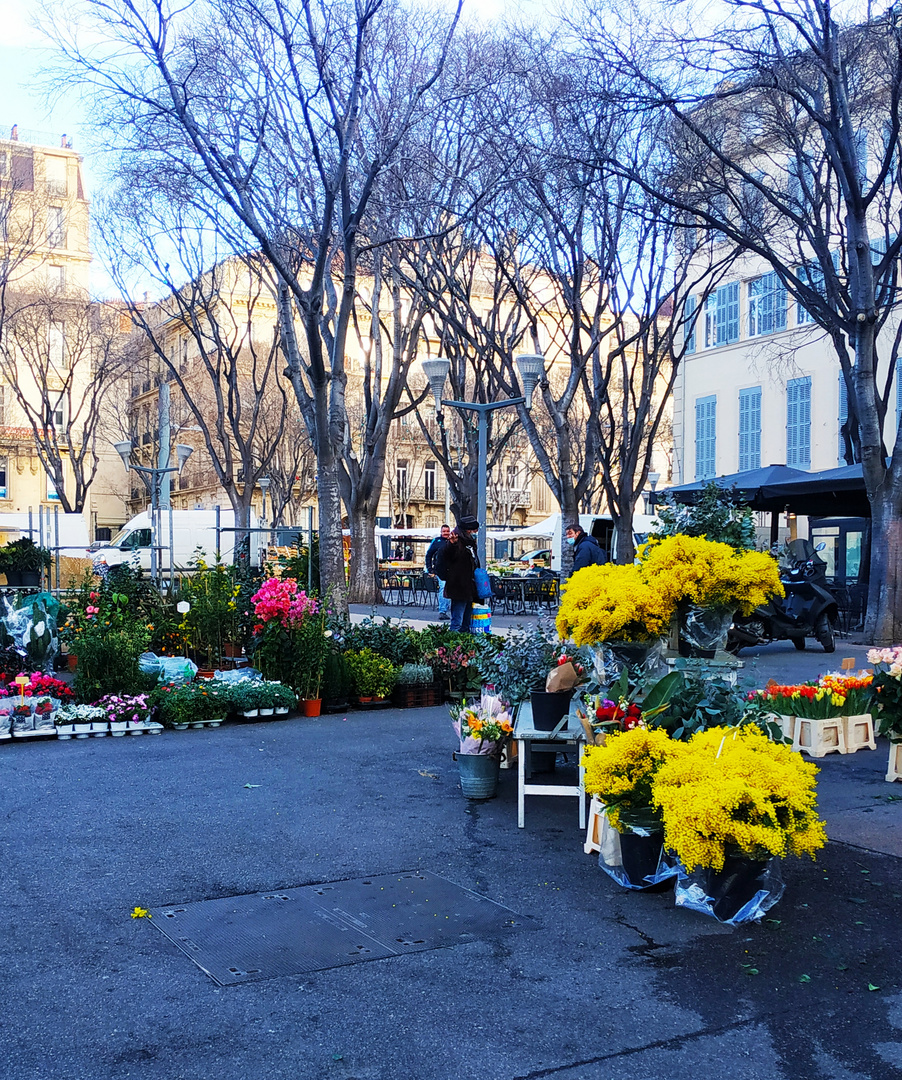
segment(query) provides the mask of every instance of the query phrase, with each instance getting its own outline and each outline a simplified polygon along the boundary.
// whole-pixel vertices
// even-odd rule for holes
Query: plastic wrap
[[[649,642],[603,642],[593,647],[594,660],[593,671],[595,680],[603,687],[608,687],[617,682],[625,666],[627,670],[631,688],[643,681],[657,679],[666,674],[668,670],[665,658],[665,642],[659,638]]]
[[[30,712],[24,715],[17,714],[13,712],[11,718],[11,730],[13,733],[30,731],[34,730],[34,715]]]
[[[725,647],[727,636],[734,614],[731,609],[708,608],[691,605],[680,616],[679,632],[682,652],[687,650],[713,654],[718,650]]]
[[[675,858],[663,850],[663,833],[638,828],[622,835],[611,825],[606,813],[602,814],[599,835],[599,866],[616,882],[623,887],[631,890],[664,889],[670,887],[678,872],[678,865]]]
[[[260,671],[251,667],[245,667],[240,669],[234,669],[222,671],[218,670],[214,671],[214,680],[227,683],[236,683],[247,680],[252,681],[261,681],[263,677]]]
[[[45,713],[40,713],[35,712],[33,715],[33,729],[46,731],[55,729],[56,709],[50,711]]]
[[[59,652],[59,644],[56,617],[59,610],[59,603],[50,593],[39,593],[24,598],[20,607],[13,608],[8,599],[4,599],[5,611],[2,621],[17,650],[29,659],[35,666],[46,672],[52,671],[55,658]]]
[[[9,735],[11,728],[11,714],[5,705],[0,711],[0,736]]]
[[[198,669],[196,664],[186,657],[158,656],[150,652],[141,654],[139,658],[139,668],[144,675],[156,675],[159,682],[168,683],[191,682],[195,678]]]
[[[780,859],[774,859],[764,862],[738,856],[728,856],[721,871],[701,867],[690,874],[681,868],[675,891],[676,906],[686,907],[712,917],[725,924],[734,925],[760,920],[782,897],[785,887],[782,878]]]

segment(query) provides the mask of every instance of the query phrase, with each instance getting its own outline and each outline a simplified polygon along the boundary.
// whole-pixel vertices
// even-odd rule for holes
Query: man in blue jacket
[[[425,563],[427,573],[436,578],[438,587],[438,619],[447,621],[450,617],[451,601],[444,596],[445,582],[436,572],[436,557],[439,549],[449,542],[450,528],[449,524],[443,524],[440,531],[440,535],[433,540],[426,552]]]
[[[607,556],[596,540],[585,532],[577,521],[566,526],[566,543],[574,548],[573,573],[588,566],[607,563]]]

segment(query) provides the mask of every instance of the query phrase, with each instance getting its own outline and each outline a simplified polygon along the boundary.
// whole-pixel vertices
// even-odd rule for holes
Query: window
[[[65,288],[65,267],[58,265],[52,265],[47,267],[47,287],[51,290],[61,290]]]
[[[519,468],[515,465],[508,465],[506,468],[506,485],[508,490],[515,491],[519,488]]]
[[[774,333],[786,329],[786,294],[784,286],[776,274],[771,272],[748,283],[748,332],[750,337]]]
[[[49,206],[47,213],[47,245],[53,248],[64,248],[66,244],[66,236],[64,211],[61,206]]]
[[[435,501],[436,497],[436,461],[430,461],[426,463],[424,471],[424,498],[428,501]]]
[[[543,478],[538,478],[535,483],[533,492],[535,508],[537,512],[541,513],[545,512],[547,508],[546,493],[547,489]]]
[[[45,171],[47,190],[48,194],[54,196],[67,196],[67,159],[48,155],[45,159]]]
[[[840,371],[839,376],[839,414],[837,418],[838,446],[836,457],[840,465],[846,464],[846,445],[843,439],[843,425],[849,418],[849,389],[846,385],[846,376]],[[897,387],[897,404],[899,399],[899,392]]]
[[[761,387],[757,386],[740,390],[739,395],[739,472],[760,468],[761,462]]]
[[[59,502],[60,500],[59,494],[53,481],[49,474],[46,476],[46,495],[47,501]]]
[[[816,188],[817,190],[816,177],[810,159],[799,150],[800,157],[792,156],[788,159],[787,166],[788,179],[787,190],[788,197],[792,202],[805,206],[817,198]]]
[[[696,399],[696,462],[695,479],[700,480],[715,476],[716,458],[716,396],[712,396]]]
[[[707,348],[729,344],[739,340],[739,281],[720,286],[709,296],[705,306],[705,342]]]
[[[408,462],[406,461],[399,461],[396,467],[395,486],[396,484],[396,497],[402,501],[406,501],[408,497]]]
[[[8,459],[5,457],[0,457],[0,499],[4,499],[8,498],[7,478],[8,472]]]
[[[787,381],[787,465],[805,469],[810,468],[811,380],[810,375]]]
[[[697,298],[693,295],[687,296],[685,307],[685,351],[688,353],[694,353],[696,348],[696,328],[697,320],[696,316]]]
[[[48,350],[50,363],[58,369],[66,368],[67,364],[65,341],[65,323],[60,321],[51,321],[48,328]]]
[[[798,268],[797,273],[800,281],[808,285],[822,297],[826,297],[826,286],[822,267],[814,260]],[[800,326],[812,324],[815,320],[807,308],[806,309],[800,300],[796,305],[796,324]],[[834,269],[838,269],[839,261],[838,252],[833,252],[831,258]]]

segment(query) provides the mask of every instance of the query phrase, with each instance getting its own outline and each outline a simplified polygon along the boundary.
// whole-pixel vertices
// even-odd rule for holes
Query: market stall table
[[[586,824],[586,807],[583,783],[585,770],[579,765],[579,781],[577,785],[546,784],[530,784],[526,782],[527,761],[534,745],[557,746],[573,746],[581,759],[582,746],[587,739],[578,717],[571,714],[565,717],[559,730],[549,731],[536,729],[533,725],[532,708],[530,703],[524,702],[519,709],[514,729],[513,737],[517,743],[518,773],[518,827],[523,828],[525,823],[525,796],[530,795],[557,796],[574,796],[578,798],[579,826],[582,831]]]

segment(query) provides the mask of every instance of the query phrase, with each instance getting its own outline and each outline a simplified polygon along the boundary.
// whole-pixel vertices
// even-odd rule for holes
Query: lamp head
[[[261,490],[264,495],[266,494],[271,483],[270,478],[266,477],[260,477],[257,482]]]
[[[177,444],[176,449],[177,461],[179,472],[181,472],[185,465],[188,459],[194,451],[194,448],[186,444]]]
[[[656,472],[649,472],[648,476],[648,480],[652,491],[654,492],[658,483],[660,479],[660,474]]]
[[[444,386],[450,371],[451,365],[450,361],[446,359],[431,359],[422,362],[422,369],[430,384],[435,403],[436,413],[441,413],[441,404]]]
[[[131,463],[132,444],[130,440],[126,440],[113,444],[114,448],[121,459],[126,470],[129,470]]]
[[[523,354],[515,357],[515,359],[523,386],[526,408],[531,410],[534,391],[545,371],[545,358],[537,354]]]

